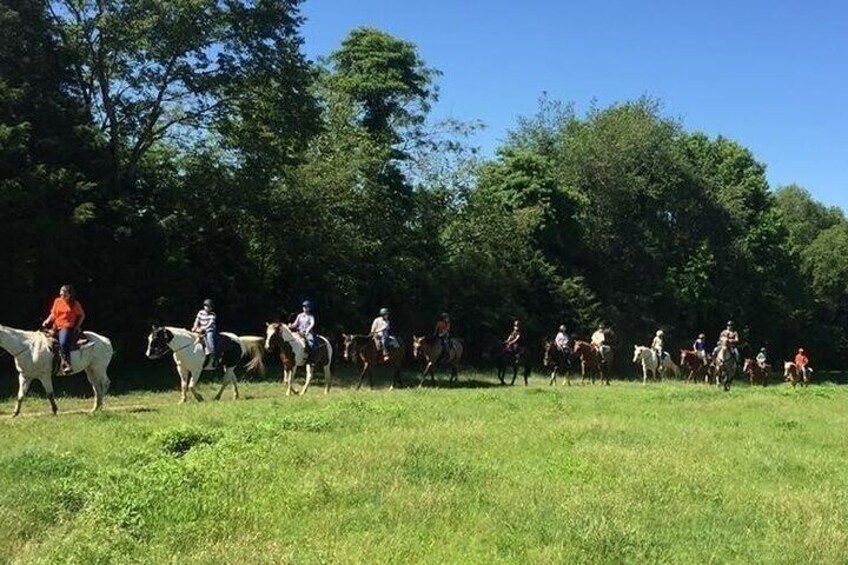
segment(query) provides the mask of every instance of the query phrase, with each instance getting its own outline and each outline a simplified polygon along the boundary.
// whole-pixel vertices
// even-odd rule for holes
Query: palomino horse
[[[389,350],[388,361],[384,357],[382,351],[378,350],[375,340],[371,335],[342,334],[344,346],[344,359],[350,362],[356,360],[362,369],[357,386],[357,391],[361,386],[364,376],[368,376],[369,385],[373,390],[373,384],[371,366],[376,365],[387,365],[392,371],[392,383],[389,390],[394,389],[395,385],[400,386],[401,382],[400,375],[402,362],[405,355],[405,348],[402,341],[395,340],[398,346]]]
[[[794,362],[784,362],[784,380],[789,381],[793,388],[800,382],[803,387],[806,387],[809,383],[808,373],[812,370],[808,368],[806,375]]]
[[[729,347],[723,345],[717,353],[713,362],[715,373],[716,384],[722,383],[725,391],[729,390],[737,369],[736,363],[736,359]]]
[[[595,372],[599,374],[600,380],[608,385],[610,384],[609,377],[605,375],[604,367],[608,361],[601,359],[601,355],[597,348],[586,342],[582,341],[576,341],[574,345],[574,355],[580,359],[581,367],[581,383],[586,381],[587,373],[593,385],[595,381]],[[606,354],[611,356],[611,350]]]
[[[648,372],[652,372],[652,378],[656,379],[660,378],[659,373],[667,371],[671,372],[675,377],[679,377],[680,369],[672,360],[668,352],[663,352],[663,367],[659,369],[657,356],[654,350],[648,347],[642,346],[634,346],[634,353],[633,362],[641,364],[643,376],[643,384],[647,383],[647,376]]]
[[[20,330],[0,325],[0,348],[4,349],[14,358],[19,380],[19,388],[13,416],[19,416],[22,402],[28,391],[32,380],[40,380],[47,395],[53,415],[57,414],[58,408],[55,401],[52,381],[54,364],[54,353],[51,347],[51,339],[42,332]],[[88,343],[71,352],[70,362],[72,374],[84,371],[93,389],[95,398],[92,412],[102,408],[103,399],[110,385],[107,370],[113,354],[113,348],[109,339],[92,332],[83,332],[88,339]]]
[[[703,359],[699,357],[697,352],[693,350],[686,350],[680,349],[680,366],[689,370],[686,382],[693,382],[703,374],[705,384],[709,384],[711,364],[705,363]]]
[[[158,359],[172,352],[181,382],[181,403],[186,402],[189,390],[197,401],[203,401],[203,397],[194,389],[202,372],[210,369],[206,366],[207,354],[198,334],[182,328],[153,326],[148,338],[148,347],[145,355],[151,359]],[[234,390],[234,399],[238,399],[239,395],[236,375],[234,369],[244,357],[251,356],[246,366],[248,370],[258,369],[264,374],[263,354],[264,355],[263,338],[256,336],[239,336],[223,331],[220,335],[222,353],[220,361],[224,371],[224,380],[214,400],[219,400],[226,386],[232,382]]]
[[[280,340],[288,345],[293,357],[290,365],[283,361],[284,380],[287,384],[286,396],[290,396],[292,389],[292,381],[298,367],[305,366],[306,378],[304,386],[299,394],[304,395],[308,389],[313,376],[313,366],[323,368],[325,383],[325,395],[329,392],[331,377],[331,367],[333,355],[333,347],[324,336],[317,336],[316,345],[318,349],[317,357],[313,354],[312,358],[307,359],[305,352],[305,342],[299,335],[295,335],[286,324],[276,323],[269,323],[266,328],[266,349],[285,350]]]
[[[564,351],[559,348],[554,341],[548,338],[544,342],[543,365],[544,367],[552,370],[549,385],[555,385],[557,376],[562,375],[566,384],[570,386],[571,382],[568,376],[573,369],[572,359],[574,354],[570,351]]]
[[[457,381],[458,366],[464,351],[464,346],[462,340],[451,338],[447,353],[444,350],[442,340],[439,336],[413,336],[413,358],[417,360],[423,358],[427,361],[418,387],[422,386],[428,374],[431,378],[431,382],[435,387],[435,369],[438,364],[442,363],[449,368],[450,372],[449,384]]]
[[[743,374],[748,375],[750,385],[759,384],[766,386],[771,373],[771,366],[767,364],[763,369],[754,359],[746,358],[743,367]]]
[[[532,356],[526,347],[520,345],[516,351],[509,350],[502,344],[497,344],[492,355],[496,363],[498,379],[502,385],[506,384],[505,379],[507,371],[511,367],[513,375],[510,385],[513,386],[518,374],[519,368],[523,368],[523,377],[526,387],[529,383],[529,379],[532,369]]]

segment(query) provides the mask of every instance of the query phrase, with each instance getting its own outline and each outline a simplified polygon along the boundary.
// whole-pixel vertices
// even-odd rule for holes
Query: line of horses
[[[215,399],[220,399],[225,389],[232,384],[234,398],[239,398],[238,381],[235,369],[243,363],[248,371],[265,372],[264,355],[269,352],[278,358],[283,369],[282,381],[286,387],[286,395],[292,395],[294,376],[298,368],[304,367],[305,381],[299,395],[307,392],[316,369],[323,371],[325,394],[329,392],[335,359],[333,341],[318,335],[316,350],[308,353],[303,338],[290,330],[286,324],[268,323],[265,336],[240,336],[226,332],[220,333],[221,349],[219,362],[224,377]],[[549,384],[554,385],[561,376],[566,384],[571,384],[570,375],[581,375],[581,382],[598,380],[608,385],[613,352],[608,346],[602,351],[585,341],[576,341],[568,351],[561,351],[551,339],[542,341],[541,350],[530,345],[507,349],[501,343],[491,346],[490,357],[496,365],[499,382],[505,386],[511,370],[510,384],[514,385],[520,371],[526,386],[536,360],[541,357],[543,366],[551,372]],[[41,331],[20,330],[0,325],[0,349],[7,351],[14,359],[18,373],[19,387],[13,416],[17,416],[32,381],[41,380],[54,415],[58,412],[51,378],[56,374],[55,343]],[[172,355],[181,383],[181,403],[187,402],[189,392],[198,402],[204,399],[195,388],[202,373],[212,368],[200,336],[186,329],[170,326],[154,326],[148,336],[146,355],[150,360]],[[342,334],[337,345],[346,361],[358,363],[360,370],[356,388],[360,388],[366,376],[373,389],[373,366],[386,366],[391,374],[391,389],[401,385],[401,368],[407,353],[405,342],[392,338],[393,346],[385,356],[371,334]],[[85,331],[85,343],[71,352],[71,374],[85,372],[94,392],[92,412],[101,409],[110,384],[107,370],[114,352],[110,339],[93,332]],[[412,336],[412,357],[425,363],[418,386],[423,386],[427,378],[435,385],[437,367],[449,372],[449,384],[456,384],[465,348],[463,340],[452,337],[447,343],[437,336]],[[722,355],[706,364],[694,351],[681,351],[680,365],[688,369],[687,383],[702,379],[729,387],[737,372],[737,363],[733,356]],[[680,376],[680,369],[666,353],[660,368],[652,349],[635,346],[633,362],[642,364],[643,383],[647,383],[649,373],[658,380],[663,373]],[[742,368],[752,384],[766,384],[770,372],[747,358]],[[793,385],[809,383],[807,375],[792,363],[784,364],[784,378]]]

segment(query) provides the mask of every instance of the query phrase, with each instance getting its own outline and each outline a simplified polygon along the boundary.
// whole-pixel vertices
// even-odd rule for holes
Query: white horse
[[[272,343],[276,336],[280,338],[290,346],[293,354],[293,362],[291,367],[283,366],[284,380],[287,385],[287,396],[291,394],[293,377],[299,367],[305,367],[306,377],[304,388],[298,393],[301,395],[306,394],[312,378],[314,366],[323,367],[325,382],[325,395],[329,392],[331,377],[331,367],[333,355],[333,347],[325,337],[320,335],[316,336],[317,358],[310,363],[306,363],[305,340],[298,334],[293,333],[285,323],[267,323],[265,347],[269,350],[275,345]]]
[[[200,402],[204,398],[194,389],[203,370],[212,370],[205,366],[207,359],[205,348],[199,335],[183,328],[154,326],[148,338],[148,347],[145,355],[151,359],[158,359],[171,352],[181,381],[181,403],[186,402],[188,390]],[[232,382],[234,390],[234,399],[238,399],[239,395],[236,375],[234,369],[244,357],[251,356],[246,366],[248,370],[258,369],[264,373],[264,356],[263,339],[258,336],[239,336],[226,332],[220,332],[221,350],[220,362],[224,372],[224,379],[214,400],[219,400],[226,386]]]
[[[43,332],[19,330],[0,325],[0,347],[12,355],[18,372],[19,388],[13,417],[19,415],[22,402],[28,391],[33,379],[40,380],[45,390],[54,415],[59,411],[55,401],[52,381],[54,366],[54,354],[51,348],[51,340]],[[107,338],[91,332],[83,332],[88,339],[87,343],[77,350],[71,352],[70,362],[72,374],[84,371],[94,391],[95,400],[92,412],[102,408],[103,399],[108,389],[110,381],[107,375],[107,369],[113,354],[112,342]]]
[[[641,362],[643,377],[643,384],[647,384],[648,372],[651,372],[654,379],[658,379],[660,372],[670,371],[675,377],[679,377],[680,371],[679,367],[673,362],[668,352],[663,352],[663,359],[662,368],[658,368],[658,361],[656,353],[653,349],[643,346],[634,346],[634,352],[633,363]]]

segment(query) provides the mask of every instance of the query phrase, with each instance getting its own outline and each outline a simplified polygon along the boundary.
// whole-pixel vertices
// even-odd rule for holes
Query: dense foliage
[[[302,52],[300,0],[175,0],[168,2],[113,0],[1,0],[0,9],[0,250],[3,323],[33,328],[61,282],[75,283],[89,312],[87,325],[113,337],[123,360],[141,355],[149,321],[188,324],[203,297],[216,298],[224,328],[256,334],[266,319],[292,312],[306,296],[317,302],[323,331],[365,328],[378,306],[391,306],[400,333],[428,330],[440,310],[453,313],[456,330],[476,352],[505,332],[512,317],[524,318],[535,340],[564,322],[580,336],[601,320],[611,325],[618,346],[647,343],[657,328],[665,329],[670,346],[687,345],[699,331],[715,337],[727,319],[735,320],[749,349],[769,345],[777,358],[803,343],[821,364],[837,364],[848,351],[848,224],[841,211],[821,206],[800,186],[770,190],[763,165],[741,144],[688,131],[651,98],[630,101],[578,115],[568,106],[543,98],[537,115],[522,119],[491,161],[482,161],[464,136],[475,124],[434,123],[428,112],[438,96],[436,76],[413,44],[371,28],[355,29],[324,62],[309,62]]]

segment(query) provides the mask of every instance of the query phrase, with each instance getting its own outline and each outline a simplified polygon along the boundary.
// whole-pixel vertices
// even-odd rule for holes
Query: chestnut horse
[[[463,340],[451,338],[448,350],[443,357],[443,343],[441,338],[437,336],[413,336],[413,358],[417,360],[423,358],[427,361],[418,387],[422,386],[429,373],[432,383],[435,387],[435,370],[440,361],[450,370],[449,384],[453,384],[457,379],[458,366],[464,350]]]
[[[694,350],[686,350],[680,349],[680,366],[687,368],[689,372],[685,382],[693,382],[703,374],[705,384],[709,384],[711,368],[710,364],[703,361]]]
[[[357,387],[357,391],[361,386],[364,376],[368,375],[369,386],[373,389],[372,373],[371,369],[372,365],[387,365],[392,370],[392,383],[389,390],[401,385],[400,375],[402,362],[405,355],[405,348],[402,341],[396,340],[398,347],[390,350],[388,360],[385,360],[382,351],[378,350],[375,340],[371,335],[342,334],[344,346],[344,359],[349,362],[356,361],[362,368]]]
[[[609,377],[605,376],[604,367],[608,361],[601,359],[600,352],[589,343],[582,341],[576,341],[574,345],[574,355],[580,359],[581,369],[581,383],[585,382],[588,373],[593,385],[595,381],[595,372],[599,374],[600,380],[608,385],[610,384]],[[606,354],[611,356],[611,350]]]
[[[771,365],[765,365],[765,368],[761,367],[754,359],[747,358],[744,362],[743,371],[744,374],[748,375],[749,379],[749,384],[753,385],[758,383],[765,387],[771,373]]]
[[[571,382],[568,375],[573,371],[573,353],[570,351],[561,351],[554,341],[549,338],[544,342],[543,366],[552,370],[551,377],[549,384],[552,385],[556,384],[556,379],[558,375],[562,375],[566,384],[570,386]]]

